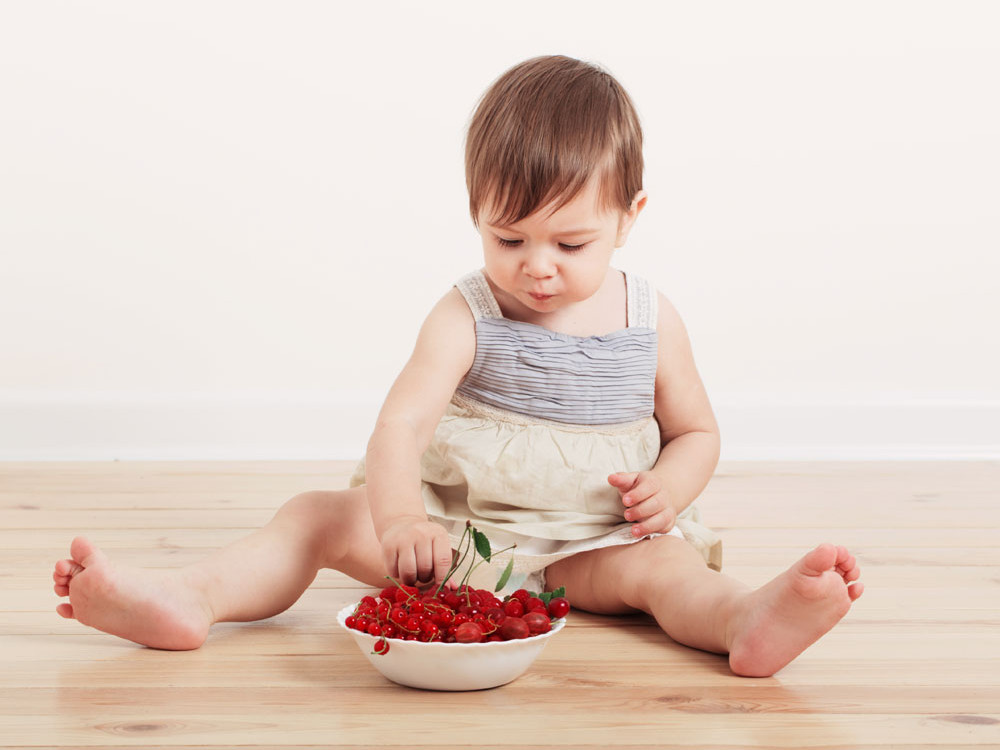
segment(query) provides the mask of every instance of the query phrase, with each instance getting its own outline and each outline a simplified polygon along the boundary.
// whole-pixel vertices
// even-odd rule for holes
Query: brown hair
[[[596,65],[564,56],[542,56],[526,60],[502,74],[480,98],[470,122],[466,139],[466,177],[472,218],[477,227],[480,208],[491,205],[498,213],[491,219],[502,224],[513,224],[558,198],[552,213],[573,199],[596,171],[600,175],[600,208],[627,210],[643,182],[642,134],[638,116],[629,95],[610,74]]]

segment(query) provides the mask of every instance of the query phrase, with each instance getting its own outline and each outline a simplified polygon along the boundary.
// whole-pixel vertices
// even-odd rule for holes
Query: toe
[[[74,561],[83,567],[87,567],[95,563],[99,557],[104,554],[86,537],[75,537],[71,544],[71,555]]]
[[[816,576],[830,570],[835,566],[839,552],[837,547],[831,544],[822,544],[807,554],[801,561],[803,572],[808,575]]]
[[[57,595],[61,597],[69,596],[69,585],[65,584],[56,583],[54,586],[54,590]]]
[[[74,614],[72,605],[67,603],[62,603],[57,606],[56,611],[58,614],[64,618],[70,619],[74,618]]]
[[[851,601],[856,601],[862,594],[864,590],[864,584],[859,581],[858,582],[850,584],[847,588]]]

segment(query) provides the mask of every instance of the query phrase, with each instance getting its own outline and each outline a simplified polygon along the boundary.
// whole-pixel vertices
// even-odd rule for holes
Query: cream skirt
[[[446,528],[456,549],[467,519],[489,538],[494,551],[514,544],[514,573],[504,590],[522,587],[544,591],[544,568],[558,560],[592,549],[634,543],[659,534],[636,538],[624,517],[619,492],[606,481],[609,473],[646,470],[654,465],[660,450],[658,426],[654,417],[621,425],[568,425],[501,410],[455,395],[421,460],[422,494],[429,517]],[[721,570],[721,542],[715,533],[700,524],[698,510],[692,505],[681,514],[670,534],[685,539],[701,553],[710,568]],[[492,589],[512,553],[504,553],[477,568],[472,585]],[[352,488],[365,483],[365,468],[362,460],[351,479]]]

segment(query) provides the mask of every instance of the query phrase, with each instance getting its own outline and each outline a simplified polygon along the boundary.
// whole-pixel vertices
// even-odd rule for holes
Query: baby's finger
[[[658,478],[650,474],[646,474],[638,479],[632,488],[628,489],[622,497],[623,504],[627,507],[632,507],[644,501],[661,491],[661,484]]]
[[[634,524],[632,528],[632,534],[637,537],[653,533],[667,533],[673,528],[675,519],[673,513],[669,511],[661,511],[639,523]]]
[[[636,521],[640,522],[651,517],[660,511],[664,510],[665,506],[659,496],[654,496],[644,500],[625,509],[624,514],[625,519],[629,521]]]
[[[446,535],[443,534],[436,537],[433,541],[433,564],[434,580],[440,583],[444,583],[448,572],[451,566],[453,558],[453,552],[451,546],[450,541]]]
[[[620,472],[609,475],[608,482],[621,492],[627,492],[633,487],[638,477],[638,472]]]
[[[413,547],[407,546],[398,551],[397,558],[397,563],[398,577],[401,582],[408,585],[412,585],[415,581],[417,576],[417,564],[415,551]]]
[[[435,569],[434,554],[432,540],[427,539],[418,542],[415,550],[416,564],[416,573],[418,581],[432,581]]]

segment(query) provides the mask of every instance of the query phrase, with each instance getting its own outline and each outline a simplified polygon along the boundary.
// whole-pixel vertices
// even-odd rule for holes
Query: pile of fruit
[[[383,654],[389,651],[388,639],[427,642],[458,643],[481,643],[521,639],[549,632],[552,621],[566,616],[571,608],[563,588],[538,594],[520,588],[502,600],[486,589],[474,589],[465,583],[478,564],[473,564],[477,555],[488,563],[494,554],[485,535],[467,523],[454,564],[444,580],[448,580],[473,549],[469,569],[456,589],[438,586],[436,590],[424,592],[390,578],[394,585],[384,588],[378,597],[365,595],[345,622],[347,627],[377,637],[373,653]],[[495,586],[499,592],[510,578],[513,562],[512,558]]]
[[[462,586],[455,590],[443,590],[421,594],[415,587],[401,585],[384,588],[378,597],[365,596],[346,620],[346,626],[379,638],[374,647],[375,653],[385,653],[390,648],[387,639],[395,638],[410,641],[456,643],[479,643],[520,639],[549,632],[552,620],[564,617],[571,609],[562,589],[537,595],[522,588],[501,600],[489,591]]]

